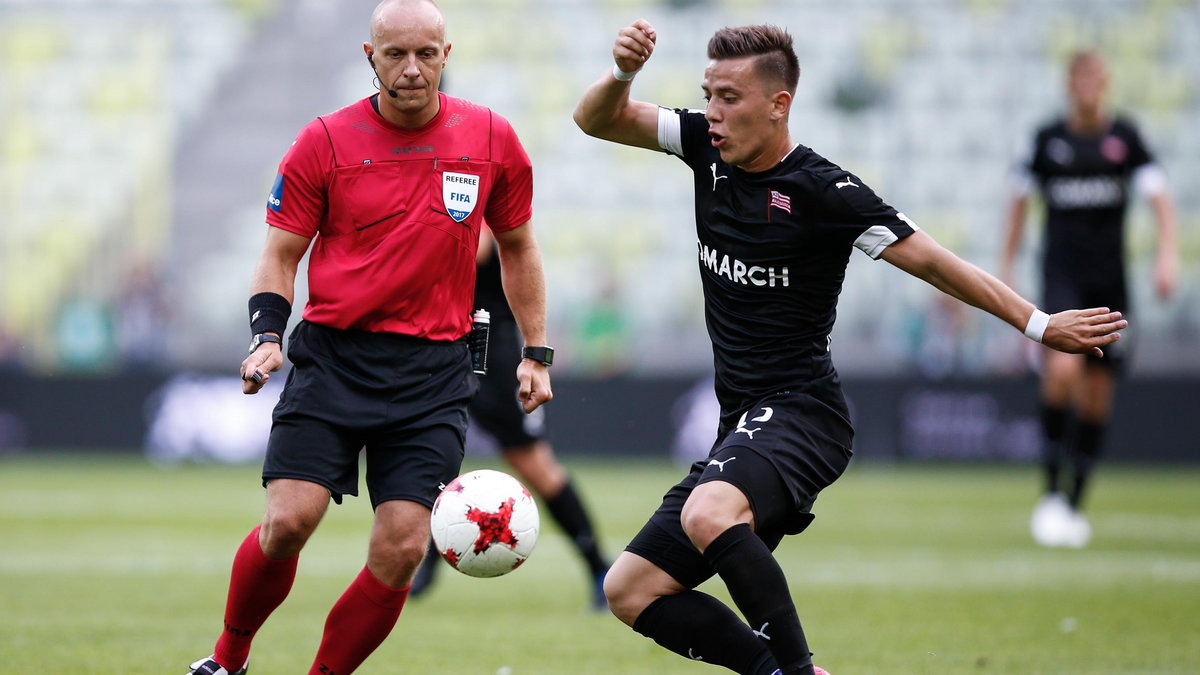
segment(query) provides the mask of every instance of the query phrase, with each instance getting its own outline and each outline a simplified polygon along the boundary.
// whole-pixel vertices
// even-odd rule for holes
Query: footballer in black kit
[[[1125,258],[1125,218],[1134,177],[1139,170],[1158,171],[1153,159],[1133,124],[1126,119],[1116,118],[1107,133],[1080,136],[1069,128],[1066,119],[1060,119],[1037,131],[1032,155],[1023,167],[1030,181],[1036,182],[1045,202],[1045,228],[1041,267],[1045,310],[1053,311],[1080,306],[1106,306],[1125,313],[1129,310]],[[1127,348],[1107,350],[1104,359],[1089,358],[1112,368],[1121,367]]]
[[[704,298],[706,324],[713,345],[716,391],[722,412],[717,441],[708,458],[694,465],[686,487],[717,478],[744,487],[764,532],[799,533],[812,517],[808,512],[817,495],[845,470],[851,455],[853,431],[837,373],[832,363],[830,334],[850,252],[857,246],[874,258],[890,243],[914,233],[916,226],[879,198],[863,181],[800,144],[772,169],[754,174],[725,163],[710,142],[709,125],[701,111],[662,110],[663,127],[679,130],[678,139],[670,138],[666,150],[687,162],[694,175],[698,262]],[[697,552],[686,569],[663,568],[699,583],[714,573]],[[754,480],[760,462],[771,464],[771,480],[762,486]],[[652,561],[660,547],[643,545],[637,538],[630,547]],[[674,508],[656,515],[654,529],[680,514]]]
[[[1021,242],[1027,199],[1035,185],[1044,200],[1045,218],[1042,236],[1041,284],[1046,311],[1055,311],[1074,306],[1102,306],[1126,313],[1131,310],[1126,266],[1125,221],[1133,191],[1147,195],[1158,223],[1158,248],[1154,267],[1156,292],[1162,299],[1172,294],[1176,276],[1176,222],[1164,175],[1131,120],[1106,110],[1107,70],[1103,58],[1093,50],[1073,54],[1068,67],[1067,89],[1070,106],[1066,114],[1037,131],[1030,151],[1017,170],[1008,217],[1008,230],[1001,266],[1001,277],[1011,281],[1013,262]],[[1101,453],[1101,447],[1111,413],[1116,380],[1129,356],[1129,349],[1117,344],[1102,358],[1045,352],[1042,364],[1041,403],[1043,494],[1029,522],[1034,541],[1045,546],[1083,547],[1090,540],[1092,528],[1082,512],[1083,497]]]
[[[830,335],[849,258],[855,247],[990,313],[1054,348],[1082,353],[1113,342],[1124,323],[1118,314],[1093,309],[1046,315],[994,277],[956,257],[879,198],[861,179],[790,139],[788,117],[800,72],[790,34],[775,26],[762,25],[721,28],[708,43],[708,63],[701,86],[708,104],[704,111],[673,110],[630,98],[630,83],[652,53],[658,36],[649,22],[639,20],[620,30],[613,49],[614,69],[587,87],[573,115],[584,132],[609,141],[671,153],[688,164],[694,176],[698,262],[705,302],[705,319],[713,347],[717,398],[721,408],[718,437],[710,453],[664,496],[662,503],[609,570],[604,586],[612,613],[636,631],[678,655],[749,675],[824,675],[814,663],[785,574],[772,553],[785,535],[799,533],[810,523],[816,496],[847,470],[854,432],[831,355]],[[721,579],[740,613],[695,586],[715,575]]]

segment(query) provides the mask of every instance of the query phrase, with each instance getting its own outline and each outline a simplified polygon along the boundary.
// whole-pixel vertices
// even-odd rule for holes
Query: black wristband
[[[251,334],[268,333],[274,333],[281,336],[284,334],[292,309],[291,304],[281,295],[270,292],[264,292],[253,295],[248,302],[249,310]]]

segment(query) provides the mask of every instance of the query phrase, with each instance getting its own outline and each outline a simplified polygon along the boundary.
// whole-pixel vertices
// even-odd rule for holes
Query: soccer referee
[[[254,274],[250,301],[251,353],[241,365],[244,393],[255,394],[282,364],[282,335],[289,318],[299,260],[310,250],[308,301],[301,321],[288,338],[287,355],[293,364],[275,412],[262,474],[267,500],[264,518],[243,541],[234,558],[222,629],[213,654],[192,664],[190,672],[211,675],[245,674],[254,634],[292,589],[299,554],[331,502],[358,493],[359,454],[366,449],[366,484],[375,513],[365,565],[330,611],[310,673],[350,674],[380,645],[395,625],[428,541],[430,508],[440,487],[460,473],[469,404],[479,388],[465,337],[470,328],[477,242],[485,217],[497,240],[506,295],[533,355],[546,354],[544,284],[540,254],[531,225],[532,172],[529,159],[509,123],[486,107],[439,93],[439,80],[451,50],[440,9],[430,0],[384,0],[374,11],[364,52],[379,87],[376,93],[304,126],[283,159],[267,207],[268,237]],[[530,412],[552,397],[546,362],[526,357],[516,371],[522,408]]]

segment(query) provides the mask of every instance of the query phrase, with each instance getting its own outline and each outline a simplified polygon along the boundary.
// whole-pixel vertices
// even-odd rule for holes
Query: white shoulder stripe
[[[855,240],[854,245],[873,259],[877,259],[886,247],[897,241],[897,237],[887,226],[877,225],[869,228],[865,231]]]
[[[896,242],[899,238],[889,227],[881,225],[876,225],[867,229],[855,240],[854,245],[873,259],[877,259],[887,247]],[[897,213],[897,217],[915,231],[921,229],[903,213]]]
[[[1167,188],[1167,184],[1165,172],[1159,165],[1152,163],[1147,163],[1134,170],[1132,177],[1132,181],[1136,189],[1141,195],[1149,197],[1164,194]]]
[[[658,142],[661,148],[677,156],[682,156],[683,152],[681,136],[681,128],[679,116],[674,110],[659,106],[658,117]]]

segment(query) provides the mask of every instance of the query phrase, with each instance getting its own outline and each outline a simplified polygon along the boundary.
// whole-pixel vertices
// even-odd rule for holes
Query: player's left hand
[[[1113,343],[1120,339],[1119,331],[1128,327],[1128,321],[1124,320],[1121,313],[1111,311],[1107,308],[1092,308],[1081,310],[1068,310],[1051,315],[1042,339],[1042,343],[1056,350],[1071,353],[1090,353],[1103,357],[1102,347]]]
[[[525,412],[529,413],[553,398],[548,367],[530,359],[523,359],[517,369],[517,378],[519,382],[518,398]]]

